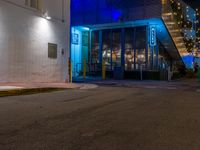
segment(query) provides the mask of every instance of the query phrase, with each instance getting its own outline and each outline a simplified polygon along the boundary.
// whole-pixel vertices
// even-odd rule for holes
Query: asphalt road
[[[102,87],[104,86],[93,89],[77,90],[69,90],[52,93],[0,98],[0,150],[200,150],[200,93],[198,89],[184,88],[173,88],[145,87]]]

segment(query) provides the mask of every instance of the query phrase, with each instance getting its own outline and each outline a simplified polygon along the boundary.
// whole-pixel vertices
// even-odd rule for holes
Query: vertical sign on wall
[[[79,34],[73,33],[72,34],[72,44],[77,45],[79,45]]]
[[[154,45],[155,47],[157,43],[156,40],[156,26],[150,26],[150,46],[154,47]]]

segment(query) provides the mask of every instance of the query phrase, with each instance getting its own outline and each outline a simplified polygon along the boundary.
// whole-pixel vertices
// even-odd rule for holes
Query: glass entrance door
[[[143,68],[143,70],[146,65],[146,49],[136,49],[136,70],[139,70],[142,65]]]
[[[147,51],[149,51],[145,48],[147,48],[147,41],[146,26],[141,26],[143,27],[136,27],[135,30],[136,30],[135,33],[135,68],[136,70],[140,69],[141,65],[144,70],[146,68],[147,60],[148,60],[147,55]]]
[[[135,59],[133,58],[135,58],[134,51],[134,28],[128,28],[126,29],[125,30],[125,71],[133,71],[134,69],[134,63]]]
[[[103,30],[103,34],[102,39],[103,42],[102,46],[103,44],[102,49],[102,58],[105,62],[106,66],[106,70],[111,70],[112,62],[111,52],[112,46],[111,48],[112,44],[111,46],[112,39],[111,41],[112,37],[111,38],[112,33],[111,30]]]
[[[116,29],[112,30],[112,69],[113,71],[115,67],[121,67],[121,51],[122,53],[121,44],[121,29]]]

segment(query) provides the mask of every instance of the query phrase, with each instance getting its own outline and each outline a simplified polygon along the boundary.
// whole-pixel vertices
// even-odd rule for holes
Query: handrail
[[[102,64],[100,63],[86,63],[87,69],[86,68],[87,72],[94,72],[101,71]],[[77,74],[81,72],[78,71],[81,71],[77,68],[81,67],[79,68],[83,68],[84,63],[76,63],[76,69],[75,69]]]

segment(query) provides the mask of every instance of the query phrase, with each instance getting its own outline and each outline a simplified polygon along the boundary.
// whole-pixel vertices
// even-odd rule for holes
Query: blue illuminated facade
[[[73,65],[73,75],[74,77],[82,75],[83,71],[83,62],[87,61],[87,76],[100,76],[102,69],[102,62],[105,61],[106,67],[106,73],[108,77],[139,79],[139,73],[141,69],[143,70],[145,79],[165,79],[165,75],[161,76],[160,74],[175,66],[175,64],[182,63],[181,58],[175,47],[170,35],[161,17],[162,11],[162,7],[161,0],[143,0],[145,1],[137,0],[72,0],[71,9],[71,22],[72,26],[71,31],[72,37],[72,41],[76,41],[71,43],[71,58]]]
[[[71,3],[71,12],[72,16],[71,18],[72,26],[94,25],[98,24],[111,23],[124,22],[136,20],[141,19],[156,18],[160,17],[161,13],[162,6],[160,0],[149,0],[151,1],[145,0],[72,0]]]

